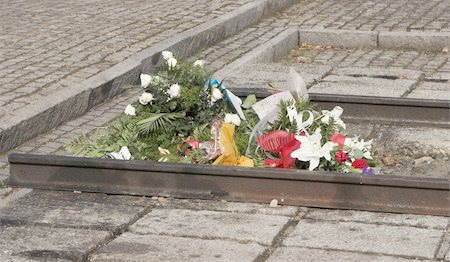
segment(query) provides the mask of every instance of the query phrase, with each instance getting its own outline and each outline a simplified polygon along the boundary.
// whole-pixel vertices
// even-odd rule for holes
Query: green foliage
[[[166,130],[167,132],[168,125],[169,125],[173,124],[173,120],[178,119],[185,117],[185,113],[183,112],[177,112],[175,113],[153,113],[147,118],[138,122],[137,124],[140,132],[143,133],[147,133],[162,129]]]

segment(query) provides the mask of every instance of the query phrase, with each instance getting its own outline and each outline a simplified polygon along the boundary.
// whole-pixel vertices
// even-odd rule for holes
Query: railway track
[[[435,215],[450,216],[450,183],[448,178],[415,177],[391,175],[382,175],[368,176],[327,172],[311,172],[304,170],[286,170],[262,168],[224,167],[173,163],[161,163],[149,161],[120,161],[105,159],[94,159],[71,157],[24,154],[11,154],[9,157],[11,174],[9,186],[56,190],[74,190],[79,191],[152,196],[156,195],[170,197],[212,199],[223,199],[229,201],[239,201],[268,203],[275,198],[282,204],[318,207]],[[433,126],[450,128],[450,105],[445,101],[410,99],[362,97],[311,94],[311,100],[324,108],[339,105],[343,107],[349,119],[420,126]],[[255,92],[260,98],[268,95],[268,91],[253,89],[234,90],[240,97]]]

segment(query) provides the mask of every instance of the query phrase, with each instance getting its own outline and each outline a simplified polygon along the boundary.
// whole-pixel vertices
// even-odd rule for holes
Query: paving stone
[[[418,261],[414,259],[407,259],[398,257],[375,254],[366,254],[362,253],[350,252],[339,251],[308,248],[292,247],[281,247],[274,252],[269,258],[266,262],[289,261],[311,261],[311,262],[319,260],[323,262],[345,262],[350,261],[385,262],[401,262]]]
[[[288,74],[290,67],[291,67],[303,77],[307,85],[311,85],[325,76],[332,68],[328,66],[314,66],[302,64],[296,64],[290,65],[275,63],[269,63],[267,64],[249,64],[227,76],[226,81],[228,87],[235,88],[247,88],[251,87],[262,88],[268,88],[267,84],[271,83],[275,86],[283,88],[286,84]]]
[[[242,243],[226,240],[212,240],[196,239],[181,237],[150,235],[138,235],[130,233],[125,233],[101,249],[90,259],[97,262],[104,261],[203,261],[207,262],[212,261],[254,261],[257,256],[265,249],[262,246],[254,243]]]
[[[32,262],[37,261],[56,262],[68,262],[73,260],[62,259],[56,258],[47,258],[41,259],[37,258],[23,257],[18,256],[6,255],[0,253],[0,261],[5,262]]]
[[[196,211],[181,209],[155,209],[130,227],[130,232],[141,234],[155,234],[177,236],[183,236],[205,238],[209,239],[214,238],[230,239],[242,241],[247,241],[260,243],[268,245],[288,221],[288,217],[267,215],[206,211],[202,210]]]
[[[407,98],[423,98],[441,100],[448,100],[450,104],[450,83],[444,83],[428,82],[424,82],[420,84],[411,92],[411,93],[407,95]]]
[[[55,226],[57,225],[67,227],[98,229],[102,230],[109,229],[114,229],[126,225],[131,221],[137,218],[138,214],[144,210],[146,206],[152,203],[150,199],[140,197],[122,196],[109,196],[102,194],[81,193],[50,191],[40,191],[36,190],[28,194],[11,202],[6,206],[0,209],[0,220],[5,224],[45,224]]]
[[[439,81],[446,82],[450,82],[450,72],[435,72],[431,74],[430,74],[425,77],[425,80],[430,81],[435,81],[435,82]]]
[[[4,254],[9,255],[27,256],[37,258],[44,260],[47,258],[59,258],[77,261],[81,261],[85,257],[86,253],[90,251],[109,237],[111,233],[104,231],[98,231],[82,229],[55,228],[47,227],[31,226],[11,227],[0,226],[0,249]]]
[[[335,67],[332,72],[333,75],[358,76],[363,76],[375,78],[396,79],[404,79],[415,80],[421,77],[422,73],[421,71],[404,69],[393,67],[386,67],[388,68],[382,67]]]
[[[449,217],[429,216],[405,214],[397,214],[377,212],[370,212],[350,210],[341,210],[319,209],[309,209],[304,217],[308,219],[333,221],[354,222],[358,222],[372,224],[399,225],[419,227],[424,228],[445,229],[450,221]]]
[[[250,203],[228,202],[206,200],[190,199],[168,199],[165,201],[160,203],[160,207],[164,208],[177,209],[203,210],[218,211],[237,213],[258,214],[268,215],[291,216],[295,216],[299,209],[306,211],[306,208],[302,208],[291,206],[286,206],[280,205],[275,208],[270,207],[269,203],[265,204]]]
[[[345,251],[354,251],[376,253],[387,255],[391,255],[404,256],[412,258],[433,259],[435,253],[439,245],[444,230],[428,229],[402,226],[380,225],[367,224],[352,222],[346,222],[324,221],[302,220],[284,242],[285,246],[294,246],[336,250]]]
[[[377,33],[369,31],[354,31],[341,30],[307,29],[300,29],[300,43],[325,46],[331,46],[351,48],[373,48],[377,47]]]
[[[309,91],[312,93],[319,93],[349,95],[373,96],[386,97],[400,97],[408,91],[416,81],[412,80],[394,80],[375,78],[342,76],[330,75],[321,80],[320,82],[312,86]]]

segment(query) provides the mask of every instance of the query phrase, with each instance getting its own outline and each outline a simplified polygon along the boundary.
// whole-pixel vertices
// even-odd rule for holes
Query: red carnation
[[[352,167],[360,169],[364,169],[367,165],[368,167],[368,163],[364,160],[360,159],[355,160],[352,164]]]
[[[348,158],[348,154],[342,151],[343,150],[338,150],[336,153],[336,158],[335,158],[337,162],[341,164],[346,162]]]

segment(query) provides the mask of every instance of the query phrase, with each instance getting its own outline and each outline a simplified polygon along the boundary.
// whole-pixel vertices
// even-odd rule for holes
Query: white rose
[[[163,59],[167,61],[169,58],[173,58],[173,53],[169,51],[162,51],[162,53]]]
[[[136,111],[134,107],[130,104],[128,105],[127,105],[124,111],[125,114],[128,115],[134,116],[136,115]]]
[[[172,98],[176,98],[180,96],[181,87],[177,84],[172,84],[174,85],[170,86],[169,90],[167,92],[171,99]]]
[[[152,80],[152,77],[150,75],[146,74],[140,74],[141,86],[143,88],[149,87],[148,86]]]
[[[226,123],[231,123],[232,121],[232,114],[227,114],[229,113],[225,114],[224,121]]]
[[[177,60],[175,58],[171,57],[172,58],[167,59],[167,65],[170,67],[168,68],[172,68],[175,67],[177,64]]]
[[[140,96],[139,101],[142,105],[146,105],[152,101],[154,100],[154,98],[152,94],[147,92],[145,92]]]
[[[197,60],[192,64],[195,66],[204,67],[205,61],[203,60]]]
[[[240,117],[236,114],[225,114],[224,121],[226,123],[233,124],[237,126],[239,126],[241,122],[241,121]]]
[[[212,102],[216,102],[216,101],[221,99],[223,98],[223,94],[221,90],[217,88],[213,87],[215,88],[212,88],[212,99],[211,97]]]

